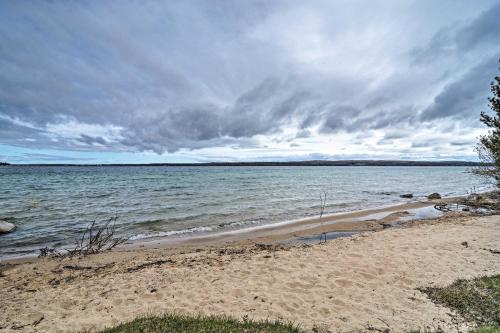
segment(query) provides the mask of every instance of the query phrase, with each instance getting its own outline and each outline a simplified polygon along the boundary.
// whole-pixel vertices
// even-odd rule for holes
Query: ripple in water
[[[429,193],[438,192],[444,195],[460,195],[475,187],[478,191],[485,187],[462,167],[245,167],[174,167],[152,166],[148,167],[44,166],[11,166],[0,168],[0,218],[16,224],[18,229],[13,233],[0,236],[0,257],[16,256],[31,253],[44,246],[64,246],[72,242],[89,222],[118,215],[117,232],[135,239],[162,236],[174,237],[209,231],[243,228],[247,226],[279,222],[315,216],[319,213],[319,192],[327,191],[326,214],[388,205],[408,201],[399,197],[401,193],[413,193],[416,199],[425,197]]]

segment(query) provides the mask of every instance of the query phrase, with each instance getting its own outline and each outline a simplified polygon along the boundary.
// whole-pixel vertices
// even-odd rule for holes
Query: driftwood
[[[327,193],[328,192],[324,191],[321,193],[320,191],[320,218],[322,218],[326,204]]]
[[[116,217],[109,218],[104,224],[99,225],[95,220],[86,227],[80,238],[75,241],[74,247],[70,249],[66,249],[66,252],[60,252],[53,248],[46,247],[39,250],[40,252],[39,257],[54,256],[63,257],[84,256],[110,250],[119,245],[124,243],[129,239],[126,237],[115,237],[117,215]]]
[[[68,250],[69,256],[78,255],[87,255],[109,250],[127,241],[129,238],[121,237],[114,237],[115,231],[115,225],[117,218],[116,216],[109,219],[101,226],[97,224],[95,220],[86,228],[81,237],[76,243],[74,249]]]

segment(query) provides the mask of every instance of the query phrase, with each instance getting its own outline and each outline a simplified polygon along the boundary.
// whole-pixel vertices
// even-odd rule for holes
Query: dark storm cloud
[[[464,118],[472,118],[477,119],[478,112],[483,111],[478,107],[487,100],[489,89],[489,84],[492,79],[492,75],[497,70],[499,65],[497,56],[487,58],[487,59],[467,72],[455,81],[445,86],[441,92],[435,97],[433,103],[422,112],[421,119],[426,121],[448,117],[452,116]]]
[[[0,143],[38,147],[90,150],[175,152],[180,149],[196,149],[212,147],[256,148],[256,136],[278,136],[274,142],[287,142],[291,138],[306,140],[318,135],[334,135],[342,131],[355,136],[370,130],[386,131],[385,140],[402,138],[406,127],[447,117],[478,117],[473,113],[484,101],[500,50],[496,38],[499,34],[499,5],[486,1],[480,6],[465,2],[449,11],[449,17],[430,18],[427,14],[437,10],[435,2],[370,4],[364,2],[338,3],[327,1],[303,2],[231,1],[163,2],[159,1],[131,2],[91,1],[86,3],[48,2],[2,2],[0,8]],[[456,62],[462,53],[476,57],[476,61]],[[392,20],[394,10],[402,18]],[[373,19],[388,16],[391,20]]]
[[[437,62],[444,60],[450,63],[458,62],[454,71],[448,70],[444,72],[442,78],[451,78],[441,91],[435,96],[433,102],[422,111],[421,120],[428,121],[449,117],[477,119],[478,112],[484,110],[489,90],[489,83],[497,72],[500,55],[500,45],[499,41],[500,31],[500,3],[497,2],[469,23],[463,24],[455,23],[447,26],[435,34],[426,47],[416,48],[413,52],[413,61],[426,66],[432,66]]]
[[[31,128],[16,124],[7,119],[0,118],[0,128],[2,131],[1,136],[3,140],[10,142],[14,142],[22,138],[28,138],[32,136],[36,136],[42,131],[35,130]]]
[[[451,55],[455,56],[462,57],[467,53],[472,52],[479,47],[486,46],[487,48],[496,45],[498,50],[499,37],[500,33],[500,3],[496,3],[491,7],[483,12],[475,19],[464,26],[457,25],[454,21],[454,23],[438,31],[425,47],[417,48],[413,50],[414,61],[419,64],[428,64],[433,62],[436,57],[443,57]]]
[[[105,139],[101,137],[93,137],[85,134],[81,134],[80,138],[76,139],[79,141],[84,143],[88,145],[92,145],[96,144],[105,146],[104,145],[108,144],[108,141]]]
[[[342,129],[348,130],[352,129],[353,124],[361,113],[361,110],[351,106],[334,106],[329,109],[327,113],[323,124],[321,130],[325,133],[335,132]]]

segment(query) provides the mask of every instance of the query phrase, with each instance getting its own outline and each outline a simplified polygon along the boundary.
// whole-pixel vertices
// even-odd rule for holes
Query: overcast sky
[[[500,0],[470,0],[290,1],[39,1],[0,1],[0,160],[18,163],[194,162],[199,161],[333,159],[475,159],[474,143],[485,130],[478,120],[480,111],[486,111],[490,80],[499,73],[500,43]]]

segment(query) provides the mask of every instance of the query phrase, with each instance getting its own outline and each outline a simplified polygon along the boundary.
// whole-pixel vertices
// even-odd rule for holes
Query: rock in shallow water
[[[426,197],[430,200],[439,199],[441,199],[441,195],[438,193],[433,193],[429,195]]]
[[[402,198],[413,198],[413,194],[411,193],[406,193],[408,194],[403,194],[399,196]]]
[[[10,232],[14,231],[16,227],[14,224],[4,221],[0,220],[0,234],[10,233]]]

